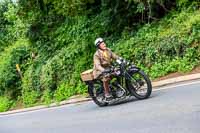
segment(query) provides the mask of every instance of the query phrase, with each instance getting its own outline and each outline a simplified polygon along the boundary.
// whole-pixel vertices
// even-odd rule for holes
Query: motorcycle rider
[[[103,85],[105,94],[105,98],[108,100],[112,98],[112,96],[109,92],[109,82],[111,79],[109,75],[104,75],[102,73],[106,71],[109,71],[110,69],[111,63],[113,60],[117,60],[119,57],[108,48],[107,49],[106,44],[102,38],[97,38],[95,41],[95,46],[97,47],[97,51],[95,53],[93,57],[94,64],[93,73],[95,79],[98,78],[102,80],[103,81]],[[103,75],[101,76],[100,76],[101,74]]]

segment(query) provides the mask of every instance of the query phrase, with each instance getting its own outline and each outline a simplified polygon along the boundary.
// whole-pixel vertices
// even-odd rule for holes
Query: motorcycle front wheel
[[[151,94],[152,90],[152,87],[151,82],[148,76],[141,70],[140,71],[132,73],[133,74],[129,74],[130,76],[130,81],[128,83],[128,87],[132,95],[136,97],[136,98],[141,100],[144,99],[148,98]]]

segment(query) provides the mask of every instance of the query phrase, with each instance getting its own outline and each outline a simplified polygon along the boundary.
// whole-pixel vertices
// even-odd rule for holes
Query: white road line
[[[158,91],[163,90],[170,89],[178,87],[191,85],[196,84],[200,84],[200,81],[193,81],[189,83],[181,83],[177,85],[169,85],[162,87],[157,88],[159,89],[153,89],[153,91]]]

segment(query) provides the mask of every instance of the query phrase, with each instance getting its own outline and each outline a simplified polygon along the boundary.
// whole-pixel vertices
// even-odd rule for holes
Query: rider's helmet
[[[99,47],[99,45],[103,42],[104,42],[103,38],[97,38],[95,41],[95,46],[98,47]]]

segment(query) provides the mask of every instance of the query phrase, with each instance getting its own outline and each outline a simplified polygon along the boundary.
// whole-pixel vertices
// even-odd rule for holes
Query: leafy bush
[[[22,96],[22,100],[25,106],[33,106],[38,100],[41,95],[40,86],[39,76],[40,74],[40,67],[38,67],[39,62],[34,63],[36,64],[30,64],[27,70],[25,71],[24,76],[22,80],[22,90],[21,92]]]
[[[43,93],[43,95],[41,99],[43,103],[47,104],[48,106],[51,102],[52,104],[53,98],[53,93],[48,89],[46,89]]]
[[[39,92],[38,92],[34,90],[29,90],[27,89],[22,91],[22,95],[23,103],[25,107],[30,107],[36,105],[36,104],[38,101],[39,96],[40,96]]]
[[[0,52],[4,51],[5,48],[15,43],[15,41],[20,39],[21,38],[25,38],[28,25],[28,24],[23,22],[18,16],[18,7],[12,2],[14,1],[6,0],[2,0],[4,1],[0,1]]]
[[[8,98],[4,96],[5,97],[0,97],[0,112],[4,112],[8,110],[9,110],[9,109],[12,105],[13,102],[8,99]]]
[[[166,75],[167,73],[179,71],[184,72],[192,70],[198,63],[200,58],[199,53],[199,46],[200,48],[199,42],[200,36],[199,32],[200,20],[200,14],[199,10],[193,11],[187,10],[177,14],[171,15],[173,16],[169,18],[168,16],[158,23],[160,24],[155,23],[146,25],[142,28],[132,37],[126,40],[122,40],[117,43],[114,48],[119,53],[123,56],[133,61],[138,65],[142,67],[146,66],[149,70],[145,70],[150,74],[152,78],[154,78]]]
[[[72,96],[76,93],[75,90],[74,86],[68,85],[70,84],[62,83],[55,92],[54,96],[55,96],[56,101],[61,101],[66,99],[70,97],[71,96]]]
[[[23,74],[23,72],[26,67],[26,65],[25,65],[30,55],[29,48],[29,43],[27,40],[21,39],[17,41],[16,42],[16,43],[9,47],[5,49],[5,52],[0,55],[1,60],[0,65],[0,95],[2,95],[6,92],[11,92],[11,96],[12,98],[16,98],[20,93],[21,85],[21,78],[16,69],[16,64],[19,64],[20,66],[21,71]]]

